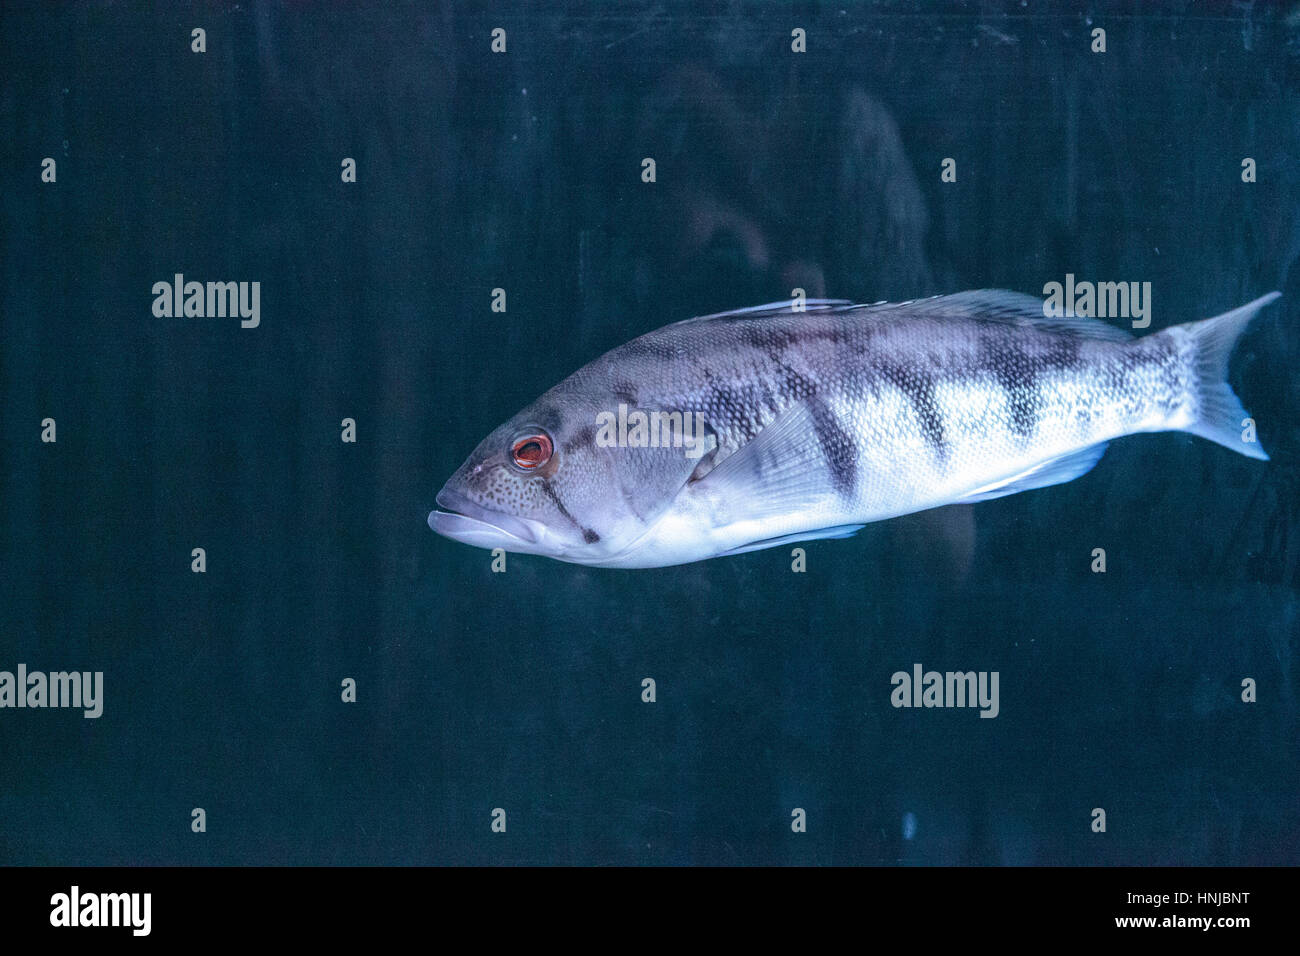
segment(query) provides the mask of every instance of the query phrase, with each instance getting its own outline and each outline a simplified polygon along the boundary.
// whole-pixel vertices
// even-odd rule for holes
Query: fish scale
[[[830,419],[836,426],[817,430],[830,473],[836,461],[855,468],[874,449],[873,461],[927,447],[930,453],[910,460],[925,467],[907,473],[911,496],[924,500],[934,484],[965,480],[985,482],[1070,450],[1080,439],[1091,445],[1169,413],[1172,397],[1139,387],[1138,377],[1159,378],[1161,368],[1171,365],[1169,351],[1101,339],[1078,342],[1077,333],[1020,328],[965,314],[955,304],[939,318],[930,307],[913,315],[904,305],[877,310],[853,307],[814,313],[792,313],[787,305],[775,314],[716,319],[711,326],[689,322],[653,334],[692,357],[667,377],[657,362],[645,362],[635,340],[602,360],[624,370],[642,365],[636,405],[688,409],[702,413],[719,434],[720,461],[740,448],[790,405],[811,400],[831,410]],[[1138,400],[1105,423],[1110,427],[1075,435],[1073,444],[1054,434],[1071,414],[1060,398],[1079,391],[1088,393],[1087,409],[1114,407],[1131,397]],[[864,470],[848,486],[847,506],[863,504],[887,513],[910,503],[906,500],[879,498],[877,468]],[[962,423],[953,409],[974,402],[999,412]],[[738,393],[766,391],[777,398],[776,407],[735,401]],[[936,397],[941,388],[951,399],[941,404]],[[931,479],[918,488],[915,480],[923,474]],[[1077,348],[1062,348],[1061,339],[1077,343]],[[706,362],[710,375],[695,374]]]

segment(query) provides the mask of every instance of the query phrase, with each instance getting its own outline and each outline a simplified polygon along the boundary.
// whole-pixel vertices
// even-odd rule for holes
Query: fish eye
[[[553,444],[551,438],[541,430],[525,434],[513,441],[511,451],[511,460],[516,467],[526,472],[533,471],[547,464],[553,453]]]

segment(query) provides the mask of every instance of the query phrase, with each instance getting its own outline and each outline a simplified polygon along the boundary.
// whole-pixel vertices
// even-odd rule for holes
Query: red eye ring
[[[512,461],[516,467],[526,471],[533,471],[547,464],[551,459],[553,452],[553,445],[549,436],[540,432],[525,435],[515,440],[512,445],[511,454]]]

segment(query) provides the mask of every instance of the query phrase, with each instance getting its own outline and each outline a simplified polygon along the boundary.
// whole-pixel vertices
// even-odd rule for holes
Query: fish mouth
[[[534,545],[540,542],[542,530],[537,522],[496,512],[477,504],[458,492],[443,487],[434,500],[442,510],[433,510],[428,517],[428,524],[436,533],[468,544],[488,547],[502,544],[502,535],[524,544]]]

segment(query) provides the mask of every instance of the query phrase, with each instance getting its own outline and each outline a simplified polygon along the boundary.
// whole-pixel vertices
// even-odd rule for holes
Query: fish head
[[[602,564],[633,547],[668,510],[700,464],[705,444],[662,442],[653,446],[621,439],[619,416],[637,421],[635,412],[600,390],[557,387],[488,435],[435,496],[438,508],[427,517],[430,527],[441,535],[477,547],[535,554],[581,564]]]

